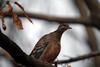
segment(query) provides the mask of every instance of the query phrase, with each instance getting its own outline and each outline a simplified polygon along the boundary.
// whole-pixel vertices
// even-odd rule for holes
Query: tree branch
[[[84,0],[86,3],[88,7],[91,14],[90,18],[94,21],[93,24],[96,28],[97,26],[100,31],[100,5],[98,1],[99,0]],[[99,24],[98,25],[98,23],[99,23]]]
[[[97,56],[100,56],[100,52],[93,52],[91,53],[86,55],[80,56],[73,58],[72,58],[68,60],[62,60],[56,61],[53,63],[57,64],[60,64],[69,63],[77,61],[86,59]]]
[[[43,20],[54,22],[61,23],[65,23],[78,24],[82,24],[86,26],[91,26],[92,27],[93,26],[99,29],[100,29],[99,27],[94,25],[93,23],[98,23],[96,24],[100,25],[100,23],[97,22],[93,20],[89,19],[89,16],[88,19],[76,18],[68,18],[62,17],[52,16],[41,14],[31,13],[27,13],[28,16],[32,18]],[[21,12],[16,12],[19,17],[25,17],[23,13]],[[11,17],[11,16],[9,13],[5,13],[6,18],[7,17]]]
[[[100,18],[100,2],[99,4],[98,0],[84,0],[86,3],[90,11],[91,12],[97,14],[95,15],[99,15]]]

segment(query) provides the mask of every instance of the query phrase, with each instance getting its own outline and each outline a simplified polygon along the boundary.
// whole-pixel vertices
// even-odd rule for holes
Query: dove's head
[[[62,31],[66,31],[68,29],[72,29],[67,23],[63,23],[59,25],[58,30]]]

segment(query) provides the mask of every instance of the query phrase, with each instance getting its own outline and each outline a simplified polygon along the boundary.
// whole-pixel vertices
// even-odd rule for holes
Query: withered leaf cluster
[[[8,13],[12,16],[13,22],[19,30],[22,30],[23,28],[22,22],[18,16],[13,10],[13,8],[9,1],[6,1],[7,9],[8,7],[8,12],[6,13]],[[0,17],[2,22],[2,26],[3,30],[6,30],[6,25],[4,24],[5,20],[4,22],[5,15],[2,8],[1,10],[0,8]],[[24,9],[18,2],[14,2],[14,4],[15,4],[20,8],[22,9],[23,13],[28,20],[32,23],[32,21],[28,15],[26,13]]]

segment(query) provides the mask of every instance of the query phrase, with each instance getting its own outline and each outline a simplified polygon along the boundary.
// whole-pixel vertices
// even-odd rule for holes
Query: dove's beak
[[[70,27],[68,27],[68,29],[73,29]]]

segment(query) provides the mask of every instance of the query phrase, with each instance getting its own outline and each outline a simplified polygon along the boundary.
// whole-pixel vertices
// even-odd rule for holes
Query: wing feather
[[[39,59],[39,58],[43,52],[44,52],[48,45],[48,44],[49,43],[46,42],[42,43],[42,45],[36,45],[31,54],[32,56],[38,59]]]

